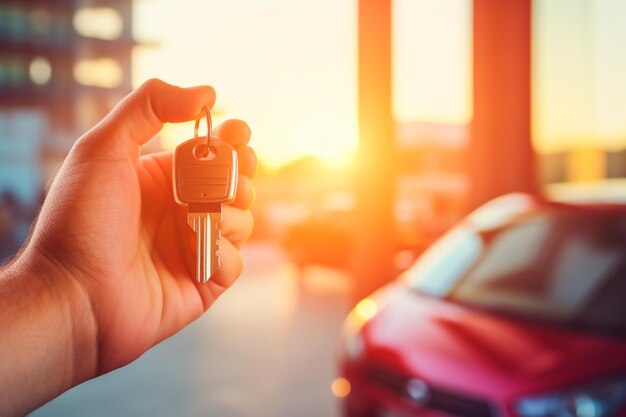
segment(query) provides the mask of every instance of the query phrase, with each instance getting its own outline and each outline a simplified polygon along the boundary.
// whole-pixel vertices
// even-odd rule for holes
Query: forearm
[[[93,345],[96,341],[93,319],[89,312],[87,299],[76,283],[59,273],[59,269],[40,256],[33,255],[28,250],[14,262],[0,272],[0,416],[21,416],[43,404],[75,385],[95,375],[97,349]]]

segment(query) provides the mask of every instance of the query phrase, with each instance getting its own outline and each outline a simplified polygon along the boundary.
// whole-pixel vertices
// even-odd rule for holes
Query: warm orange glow
[[[250,124],[253,134],[251,143],[264,167],[274,171],[300,158],[314,155],[333,165],[345,165],[357,146],[358,137],[356,113],[356,0],[341,2],[325,0],[312,3],[281,0],[273,2],[194,2],[193,7],[180,7],[180,2],[169,0],[158,1],[133,1],[134,12],[133,31],[138,39],[158,46],[136,47],[133,53],[133,84],[137,86],[148,78],[157,77],[182,86],[209,84],[215,87],[217,94],[217,107],[223,110],[224,118],[244,119]],[[171,128],[160,136],[163,144],[169,150],[175,142],[188,138],[194,130]],[[156,22],[169,22],[165,26]]]
[[[472,120],[472,61],[471,12],[472,2],[468,0],[443,0],[433,1],[393,0],[393,111],[395,119],[400,122],[413,122],[417,120],[427,120],[433,122],[455,124],[465,124]]]
[[[598,149],[594,150],[584,150],[571,152],[568,156],[567,163],[567,180],[575,182],[587,182],[598,181],[604,178],[606,170],[606,162],[604,152]]]
[[[279,0],[270,3],[194,2],[193,7],[179,7],[176,0],[151,1],[139,0],[133,2],[134,11],[133,30],[139,41],[155,42],[158,47],[136,47],[133,53],[133,82],[135,86],[150,77],[159,77],[179,85],[210,84],[216,87],[219,106],[224,108],[226,116],[244,119],[253,127],[253,144],[262,163],[271,169],[277,169],[299,158],[312,155],[342,164],[357,145],[356,100],[356,1],[339,2],[323,0],[313,3]],[[620,43],[610,39],[623,39],[625,29],[622,23],[626,5],[616,1],[571,5],[566,1],[538,2],[533,33],[533,141],[539,152],[554,152],[595,145],[618,150],[623,147],[626,128],[623,73],[626,55]],[[424,121],[464,124],[472,119],[472,86],[471,1],[398,0],[393,7],[393,111],[397,122]],[[180,138],[163,134],[163,141],[168,149]]]
[[[343,398],[349,395],[351,389],[351,385],[349,381],[343,377],[339,377],[334,380],[331,385],[331,390],[334,395],[339,398]]]
[[[623,23],[626,12],[626,3],[619,1],[591,2],[571,2],[566,0],[533,2],[533,96],[533,143],[540,152],[550,153],[589,148],[619,150],[626,146],[626,102],[624,98],[626,91],[626,83],[623,76],[626,66],[626,51],[623,47],[623,41],[626,37],[626,27]]]
[[[291,131],[290,136],[301,142],[302,149],[306,154],[319,157],[336,165],[347,165],[350,159],[350,153],[356,150],[357,140],[357,129],[350,125],[350,120],[340,121],[336,120],[330,125],[327,121],[312,115],[303,116],[292,121]]]
[[[395,254],[393,259],[393,263],[396,268],[400,270],[403,270],[408,268],[412,265],[416,258],[416,256],[414,252],[410,250],[402,250]]]
[[[83,8],[76,12],[73,21],[74,29],[82,36],[108,40],[114,40],[121,36],[123,29],[123,21],[118,11],[112,8],[101,7],[99,8]]]
[[[123,79],[122,70],[120,64],[116,60],[108,58],[102,58],[100,59],[86,59],[77,62],[73,69],[73,74],[75,78],[80,84],[107,88],[111,88],[119,86]]]
[[[173,124],[169,123],[165,124],[160,133],[160,143],[163,148],[168,151],[172,151],[181,143],[193,137],[194,129],[194,122],[188,122],[182,123]],[[213,116],[213,122],[216,123],[216,118]],[[199,134],[204,135],[204,131]]]
[[[377,313],[378,309],[377,303],[373,300],[369,298],[365,298],[358,303],[355,308],[354,311],[355,318],[359,321],[363,323],[369,320]]]
[[[378,303],[369,297],[362,300],[356,305],[347,318],[344,324],[344,332],[349,335],[355,335],[378,311]]]

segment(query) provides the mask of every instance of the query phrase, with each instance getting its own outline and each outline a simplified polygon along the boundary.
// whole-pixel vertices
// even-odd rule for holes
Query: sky
[[[412,122],[417,120],[446,123],[468,123],[471,119],[471,68],[472,64],[471,53],[472,44],[471,37],[471,0],[393,0],[393,112],[397,122]]]
[[[212,84],[217,90],[216,120],[231,117],[246,119],[253,129],[253,144],[262,162],[271,167],[278,167],[296,158],[309,155],[321,156],[328,161],[341,163],[358,145],[356,86],[357,78],[356,0],[318,0],[314,2],[238,0],[225,1],[187,0],[184,9],[174,0],[135,0],[135,38],[157,43],[158,47],[137,49],[134,59],[134,85],[154,76],[183,86],[204,83]],[[424,120],[466,124],[470,117],[470,31],[469,0],[396,0],[394,10],[394,112],[398,121]],[[164,145],[171,148],[176,142],[186,139],[193,130],[189,125],[166,127],[163,136]]]
[[[134,0],[134,30],[136,39],[157,45],[137,48],[134,57],[134,85],[153,76],[178,85],[212,84],[218,95],[214,117],[217,122],[226,118],[242,118],[252,126],[252,143],[266,167],[276,168],[302,156],[315,155],[340,164],[358,146],[356,86],[357,77],[356,0],[318,0],[311,2],[288,0],[185,0],[183,8],[180,0]],[[626,69],[626,3],[622,0],[551,0],[534,2],[533,21],[533,139],[537,150],[544,152],[593,147],[618,148],[626,146]],[[398,122],[424,121],[460,124],[471,122],[471,0],[394,0],[393,59],[393,113]],[[193,125],[167,125],[162,136],[163,145],[169,149],[192,135]]]
[[[210,84],[216,88],[217,96],[215,119],[238,118],[246,120],[254,130],[252,142],[262,162],[270,167],[277,167],[298,157],[313,154],[330,160],[343,158],[356,148],[357,142],[356,107],[356,46],[355,1],[320,0],[313,2],[286,0],[261,1],[253,0],[185,0],[185,7],[180,7],[181,1],[163,0],[137,0],[135,6],[135,34],[138,39],[159,42],[158,48],[139,49],[134,55],[134,84],[154,76],[179,85]],[[170,127],[164,133],[165,141],[190,138],[194,126]]]

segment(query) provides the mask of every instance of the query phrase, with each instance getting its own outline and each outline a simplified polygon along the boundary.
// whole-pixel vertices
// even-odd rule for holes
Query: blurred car
[[[342,405],[348,417],[462,416],[467,417],[603,417],[626,416],[626,203],[568,203],[548,202],[521,193],[499,198],[478,209],[429,248],[399,279],[358,303],[346,320],[340,359],[340,370],[343,384]]]
[[[330,210],[319,212],[291,227],[287,232],[282,243],[288,255],[299,268],[314,264],[338,268],[343,268],[347,267],[352,255],[353,247],[353,237],[355,225],[354,220],[354,212],[350,210]]]

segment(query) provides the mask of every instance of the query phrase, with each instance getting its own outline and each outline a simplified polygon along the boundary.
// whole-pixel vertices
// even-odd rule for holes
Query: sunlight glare
[[[339,120],[333,120],[331,124],[326,120],[315,118],[296,120],[291,126],[292,130],[289,136],[299,143],[299,146],[306,154],[319,157],[332,165],[338,166],[348,164],[350,159],[350,155],[356,150],[357,144],[357,134],[356,129],[350,127],[346,121]]]
[[[193,137],[194,127],[194,122],[186,122],[182,123],[165,123],[160,133],[160,142],[165,151],[172,151],[182,142]]]
[[[359,321],[364,323],[371,319],[377,313],[378,309],[377,303],[373,299],[369,298],[365,298],[359,302],[356,306],[354,310],[354,314]]]
[[[333,380],[331,386],[331,390],[334,396],[338,398],[343,398],[349,395],[351,388],[351,384],[346,378],[340,377]]]
[[[206,2],[202,0],[190,0],[184,8],[175,0],[152,1],[136,0],[133,4],[133,25],[136,39],[158,46],[134,48],[133,57],[133,84],[137,86],[148,78],[155,77],[180,86],[210,84],[217,90],[217,106],[224,110],[224,118],[244,119],[252,129],[251,144],[255,149],[261,163],[271,171],[305,156],[317,156],[332,164],[344,164],[357,145],[356,88],[356,1],[336,2],[332,0],[321,0],[313,3],[278,0],[271,2]],[[193,134],[193,128],[166,127],[160,138],[164,147],[170,149]],[[169,22],[167,26],[153,22]]]

